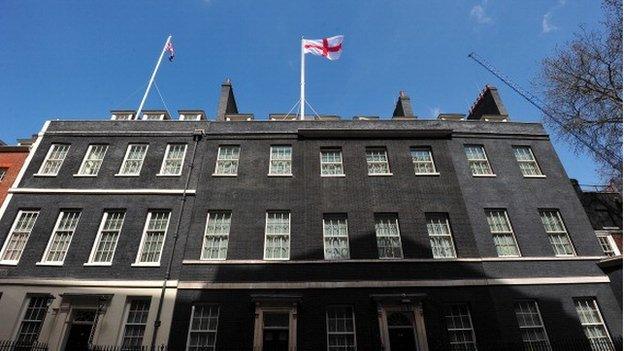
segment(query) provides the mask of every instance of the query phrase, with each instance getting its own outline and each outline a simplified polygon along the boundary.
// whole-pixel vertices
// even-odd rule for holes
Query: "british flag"
[[[173,61],[175,56],[175,52],[173,44],[171,40],[166,44],[165,51],[169,53],[169,61]]]

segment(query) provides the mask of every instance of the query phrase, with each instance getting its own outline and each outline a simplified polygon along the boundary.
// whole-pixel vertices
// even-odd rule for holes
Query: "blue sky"
[[[50,119],[83,119],[108,118],[110,109],[125,108],[136,109],[167,33],[173,34],[177,54],[174,63],[164,61],[156,81],[170,110],[203,108],[211,118],[215,114],[220,83],[227,77],[232,79],[240,111],[254,113],[257,119],[266,119],[269,113],[287,112],[299,97],[299,37],[318,38],[339,34],[345,34],[344,52],[340,61],[330,62],[317,57],[307,56],[307,99],[319,113],[336,114],[348,119],[355,115],[391,115],[398,92],[403,89],[410,95],[414,110],[420,118],[433,118],[440,112],[466,112],[485,83],[492,83],[498,87],[513,121],[541,121],[541,115],[536,109],[467,57],[468,52],[476,51],[521,85],[529,89],[538,70],[540,60],[571,38],[581,24],[590,29],[599,26],[601,11],[599,1],[505,1],[499,0],[439,1],[255,1],[251,0],[107,1],[0,1],[0,38],[4,52],[0,57],[0,101],[3,107],[0,139],[9,143],[39,131],[44,121]],[[587,155],[570,153],[569,146],[553,137],[554,144],[569,175],[586,184],[600,183],[595,164]],[[161,100],[154,89],[145,108],[163,108]]]

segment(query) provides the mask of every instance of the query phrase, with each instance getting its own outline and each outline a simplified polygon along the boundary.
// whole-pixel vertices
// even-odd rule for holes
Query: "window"
[[[219,146],[218,154],[215,169],[215,175],[237,175],[238,163],[239,165],[240,147],[238,146]]]
[[[521,173],[526,177],[539,176],[543,175],[535,158],[531,148],[528,146],[514,146],[513,148],[514,154],[521,170]]]
[[[139,176],[148,148],[148,144],[129,144],[123,161],[118,175],[131,176]]]
[[[27,297],[28,302],[16,337],[16,340],[19,345],[28,345],[37,342],[41,328],[46,316],[50,299],[50,295],[44,296],[31,296]]]
[[[556,256],[574,256],[575,252],[561,217],[559,211],[555,210],[541,210],[540,214],[542,222]]]
[[[5,243],[0,256],[0,260],[3,262],[12,263],[17,263],[20,259],[22,253],[38,216],[39,211],[28,211],[20,210],[17,215]]]
[[[445,316],[450,345],[452,350],[477,350],[473,326],[469,309],[466,304],[455,304],[448,306],[448,314]]]
[[[164,175],[177,176],[181,175],[185,157],[187,146],[186,144],[168,144],[166,148],[165,155],[161,166],[160,175]]]
[[[55,176],[57,175],[68,152],[70,145],[66,144],[52,144],[38,172],[38,175]]]
[[[143,120],[155,121],[164,120],[165,116],[164,114],[156,113],[144,113],[142,117],[142,121]]]
[[[620,256],[620,251],[615,242],[610,232],[608,231],[596,231],[596,235],[600,245],[605,255],[610,257],[615,256]]]
[[[150,211],[148,214],[142,240],[139,251],[136,264],[159,264],[170,216],[170,211]]]
[[[62,264],[67,253],[69,247],[81,213],[80,211],[72,210],[64,210],[66,211],[61,211],[58,218],[53,232],[46,249],[42,262],[45,263],[55,263]]]
[[[355,324],[353,308],[349,306],[332,306],[327,309],[326,315],[327,331],[327,339],[328,351],[356,351],[356,341]]]
[[[350,255],[349,248],[349,243],[347,219],[346,215],[340,214],[336,214],[334,215],[325,215],[323,219],[324,256],[326,260],[341,259],[349,259]]]
[[[9,168],[0,168],[0,181],[1,183],[4,179],[7,173],[8,169]]]
[[[321,176],[344,176],[343,162],[342,157],[342,152],[340,148],[334,149],[322,149],[320,155],[321,172]]]
[[[89,146],[83,160],[78,173],[80,175],[87,175],[96,176],[99,171],[108,148],[108,145],[89,145]]]
[[[395,214],[377,214],[375,217],[375,228],[377,241],[378,253],[380,259],[385,259],[402,258],[403,256],[401,240],[398,221],[398,216]]]
[[[124,121],[129,120],[133,120],[134,116],[133,113],[116,113],[118,114],[113,114],[111,118],[113,120],[122,120]]]
[[[219,313],[219,306],[215,305],[193,305],[192,310],[188,335],[187,340],[187,351],[214,351],[216,348],[216,343],[218,323]]]
[[[150,304],[150,299],[146,298],[136,298],[129,301],[126,308],[126,321],[122,341],[122,350],[132,350],[138,347],[142,346],[144,333],[145,333]]]
[[[590,343],[592,350],[597,351],[615,350],[598,307],[597,302],[594,298],[580,298],[575,300],[576,310],[580,320],[584,332]]]
[[[431,151],[429,148],[417,147],[413,147],[409,150],[411,155],[415,173],[416,175],[433,174],[437,174]]]
[[[466,156],[469,162],[469,165],[473,176],[494,175],[490,166],[484,147],[481,145],[465,145],[464,147]]]
[[[95,240],[94,246],[88,263],[110,263],[112,262],[120,232],[122,228],[125,217],[125,211],[106,211],[103,215],[99,230]]]
[[[197,114],[190,113],[192,114],[180,114],[179,119],[179,120],[184,121],[197,121],[201,120],[201,114],[197,113]]]
[[[287,260],[290,256],[290,213],[287,211],[268,211],[266,217],[265,239],[264,260]]]
[[[453,241],[452,234],[447,214],[441,213],[431,213],[426,214],[427,226],[433,258],[456,258],[456,253]]]
[[[292,175],[292,146],[271,146],[270,152],[270,156],[269,175]]]
[[[502,209],[485,209],[488,224],[492,235],[497,252],[499,257],[515,257],[520,256],[520,254],[512,227],[507,214],[507,211]]]
[[[368,175],[391,175],[388,161],[386,149],[384,148],[366,148],[366,157],[368,169]]]
[[[515,304],[515,313],[522,336],[525,351],[550,351],[551,347],[537,303],[534,301],[522,301]]]
[[[227,254],[231,217],[231,212],[227,211],[221,211],[217,212],[210,212],[208,215],[204,236],[201,258],[203,260],[224,260],[227,258]]]

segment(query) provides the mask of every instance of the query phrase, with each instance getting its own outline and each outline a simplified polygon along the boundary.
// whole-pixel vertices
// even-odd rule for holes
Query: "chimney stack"
[[[400,91],[395,108],[393,114],[392,119],[395,120],[409,119],[410,120],[415,119],[416,117],[413,112],[410,100],[410,98],[404,91]]]
[[[477,98],[469,110],[467,120],[501,121],[508,121],[509,118],[508,113],[501,99],[496,87],[488,85],[486,85]]]
[[[216,119],[218,121],[226,121],[226,114],[238,114],[238,110],[233,91],[232,84],[229,78],[225,78],[227,79],[222,83],[221,88],[220,94],[217,114]]]

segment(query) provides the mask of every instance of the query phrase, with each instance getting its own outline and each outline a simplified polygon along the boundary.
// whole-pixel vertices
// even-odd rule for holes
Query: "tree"
[[[543,60],[540,74],[537,81],[538,88],[543,91],[545,109],[549,112],[544,115],[546,123],[554,128],[559,136],[569,142],[576,151],[587,151],[599,163],[602,177],[607,181],[615,184],[621,192],[622,184],[622,49],[622,0],[604,0],[602,5],[605,16],[601,30],[588,31],[583,28],[562,48],[558,48],[553,56]]]

